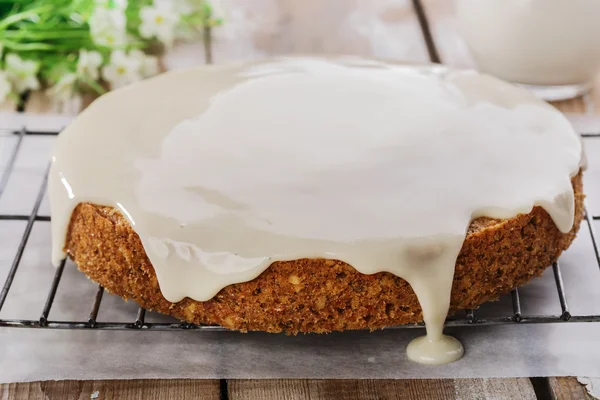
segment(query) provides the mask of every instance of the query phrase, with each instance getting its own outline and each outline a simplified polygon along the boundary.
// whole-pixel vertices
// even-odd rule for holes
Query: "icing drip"
[[[546,209],[562,233],[572,229],[575,196],[569,179],[579,171],[582,155],[581,140],[561,114],[527,92],[490,77],[438,67],[410,67],[352,58],[335,59],[293,58],[226,67],[207,67],[164,75],[101,97],[76,119],[59,137],[49,182],[52,217],[54,263],[65,257],[62,250],[72,209],[81,201],[118,207],[137,232],[156,272],[162,293],[172,303],[187,297],[200,301],[209,300],[225,286],[254,279],[274,261],[317,257],[343,260],[365,275],[386,271],[408,280],[422,307],[428,335],[410,344],[409,358],[426,363],[449,362],[461,357],[463,350],[459,342],[441,334],[448,310],[455,263],[471,220],[478,217],[509,218],[539,205]]]

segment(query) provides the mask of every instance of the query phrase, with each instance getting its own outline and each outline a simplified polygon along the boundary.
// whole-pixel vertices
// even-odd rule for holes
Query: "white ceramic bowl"
[[[455,9],[460,31],[480,70],[510,81],[531,86],[546,98],[553,99],[572,97],[586,91],[600,69],[600,0],[455,0]]]

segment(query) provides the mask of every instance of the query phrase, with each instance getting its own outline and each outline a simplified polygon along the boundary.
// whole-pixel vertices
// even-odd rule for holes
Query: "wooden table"
[[[466,67],[474,65],[456,33],[450,1],[444,0],[224,0],[225,25],[215,30],[212,50],[213,62],[219,63],[274,54],[310,54],[320,53],[373,55],[378,57],[422,62],[433,61]],[[61,381],[0,384],[0,399],[288,399],[491,399],[592,399],[574,377],[504,379],[350,380],[167,380]],[[178,45],[163,59],[167,69],[181,68],[206,62],[206,56],[201,43]],[[595,90],[587,97],[554,104],[561,110],[571,112],[598,111],[600,90]],[[52,106],[43,93],[31,93],[24,107],[26,112],[39,113],[53,111]],[[16,109],[16,104],[0,104],[2,110]]]

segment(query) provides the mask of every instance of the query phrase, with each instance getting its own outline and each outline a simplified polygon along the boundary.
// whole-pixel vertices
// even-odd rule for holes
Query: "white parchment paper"
[[[348,332],[325,335],[302,335],[294,337],[259,333],[213,332],[188,331],[182,332],[63,330],[0,328],[0,382],[65,379],[200,378],[428,378],[562,376],[600,376],[600,323],[558,323],[537,325],[470,326],[446,330],[461,340],[467,350],[464,359],[448,365],[426,366],[407,361],[404,348],[412,338],[423,333],[422,329],[391,330],[374,332]],[[38,319],[55,271],[50,264],[50,225],[46,222],[36,222],[6,303],[0,313],[1,318]],[[569,305],[573,315],[600,314],[600,272],[591,245],[589,232],[584,224],[578,238],[560,261]],[[27,214],[31,211],[54,138],[39,136],[29,136],[24,139],[14,172],[0,201],[0,214]],[[71,264],[67,263],[49,319],[64,321],[87,321],[97,287]],[[552,272],[550,268],[545,274],[520,290],[523,315],[560,314],[560,307]],[[23,221],[0,221],[0,284],[8,272],[25,226]],[[591,213],[600,215],[600,139],[585,139],[591,164],[584,178]],[[98,317],[99,321],[134,321],[137,305],[105,293]],[[478,312],[478,316],[511,315],[511,297],[504,297],[498,302],[484,305]],[[0,172],[16,140],[15,136],[0,131]],[[148,313],[147,321],[171,321],[168,317]],[[39,214],[48,215],[48,205],[45,199]],[[0,113],[0,122],[7,122],[6,116]],[[600,230],[600,220],[595,228]]]

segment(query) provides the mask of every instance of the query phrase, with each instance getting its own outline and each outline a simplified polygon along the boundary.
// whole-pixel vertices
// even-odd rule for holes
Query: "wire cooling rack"
[[[87,321],[56,321],[48,319],[65,266],[65,260],[56,269],[45,303],[38,319],[0,319],[0,327],[51,329],[143,330],[227,330],[219,326],[197,325],[186,323],[150,323],[145,321],[146,310],[139,307],[136,315],[131,317],[131,322],[106,322],[97,320],[102,301],[104,290],[102,286],[98,287]],[[524,315],[521,310],[521,302],[518,289],[511,291],[512,303],[512,312],[508,312],[505,316],[487,318],[479,315],[472,309],[448,319],[446,325],[451,326],[514,324],[585,322],[600,322],[600,315],[573,315],[568,306],[566,293],[559,262],[555,262],[552,266],[557,294],[559,299],[561,312],[553,315]],[[31,213],[27,215],[0,214],[0,229],[4,229],[2,223],[8,221],[26,221],[26,225],[15,255],[0,294],[0,312],[8,297],[13,281],[18,270],[31,233],[35,223],[50,223],[50,216],[38,214],[46,191],[48,176],[48,167],[38,191]],[[31,135],[57,136],[59,131],[29,131],[25,128],[13,133],[17,140],[9,153],[8,161],[0,178],[0,199],[3,194],[11,177],[24,137]],[[597,238],[592,220],[600,220],[600,215],[590,215],[586,206],[585,223],[589,231],[592,245],[589,251],[593,251],[597,265],[600,269],[600,257]],[[600,140],[600,132],[581,134],[585,140]],[[423,324],[411,324],[394,327],[387,329],[399,329],[419,327]],[[598,280],[600,285],[600,274]]]

